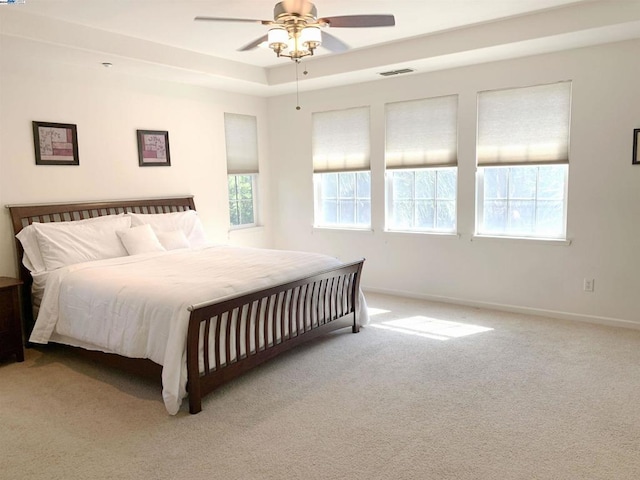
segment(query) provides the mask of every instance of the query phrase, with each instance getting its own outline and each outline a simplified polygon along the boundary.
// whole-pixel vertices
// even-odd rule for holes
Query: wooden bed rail
[[[192,306],[187,337],[187,355],[189,406],[191,414],[201,411],[202,397],[224,383],[279,354],[328,331],[351,326],[354,333],[359,332],[359,289],[363,260],[336,267],[305,278],[211,303]]]

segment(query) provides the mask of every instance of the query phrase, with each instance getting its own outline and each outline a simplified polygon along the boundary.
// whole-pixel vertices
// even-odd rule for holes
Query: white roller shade
[[[504,90],[481,92],[478,96],[478,129],[477,158],[479,166],[568,163],[569,159],[569,143],[571,88],[571,82],[562,82],[553,84]]]
[[[245,174],[258,173],[259,169],[258,158],[258,149],[257,118],[254,116],[229,113],[225,113],[224,116],[226,149],[227,155],[227,170],[229,174]]]
[[[441,166],[457,166],[457,113],[458,99],[457,95],[448,96],[387,104],[385,109],[386,125],[386,143],[385,154],[386,166],[389,169],[430,167]]]
[[[370,116],[369,107],[361,107],[343,110],[312,113],[312,147],[314,172],[319,173],[370,170]]]

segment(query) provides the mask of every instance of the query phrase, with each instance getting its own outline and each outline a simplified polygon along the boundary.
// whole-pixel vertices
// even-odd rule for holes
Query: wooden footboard
[[[206,303],[192,306],[187,341],[187,355],[189,406],[191,414],[200,413],[202,406],[202,397],[224,383],[279,354],[317,336],[336,329],[351,326],[354,333],[358,332],[359,287],[363,260],[332,269],[295,281],[233,297],[212,303]]]

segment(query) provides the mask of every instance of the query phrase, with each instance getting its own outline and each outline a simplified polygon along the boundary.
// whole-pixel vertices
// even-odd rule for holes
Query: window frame
[[[367,105],[335,110],[312,112],[312,127],[311,131],[312,151],[314,208],[313,219],[313,228],[368,230],[372,229],[371,143],[371,107]],[[339,179],[336,185],[336,223],[327,223],[323,221],[326,217],[323,202],[327,200],[322,191],[322,178],[326,175],[334,175],[338,176],[356,174],[353,202],[353,212],[355,223],[340,223],[340,208]],[[358,197],[358,174],[367,172],[368,196]],[[368,202],[368,224],[358,223],[358,204],[361,200]]]
[[[458,225],[458,193],[459,187],[458,147],[459,121],[458,117],[459,101],[459,93],[445,95],[385,103],[385,146],[384,150],[385,166],[384,188],[385,232],[396,232],[443,235],[457,235]],[[412,172],[411,199],[394,199],[394,178],[397,172]],[[454,180],[454,194],[452,198],[439,198],[438,186],[440,173],[445,171],[453,172]],[[428,172],[433,175],[433,198],[420,197],[418,172]],[[452,226],[444,228],[439,227],[439,212],[443,208],[443,201],[453,205]],[[397,213],[401,202],[409,202],[411,211],[410,225],[398,225],[400,217]],[[420,208],[426,205],[434,212],[429,227],[418,226]],[[422,220],[429,221],[430,213],[427,209]]]
[[[568,201],[572,100],[572,80],[564,80],[555,82],[477,92],[476,172],[475,179],[476,186],[475,236],[482,237],[561,241],[567,241],[568,215]],[[497,207],[503,207],[498,202],[506,201],[504,219],[495,218],[502,222],[499,231],[491,231],[486,224],[486,172],[490,169],[508,169],[504,197],[488,200],[495,202]],[[541,198],[541,169],[556,167],[563,165],[562,199]],[[513,170],[535,169],[535,187],[533,198],[512,196]],[[562,202],[562,223],[560,231],[552,233],[543,230],[546,225],[538,221],[545,218],[541,213],[544,200]],[[518,207],[512,208],[514,202],[521,202],[523,216],[519,216]],[[529,180],[525,180],[518,188],[526,190]],[[526,212],[527,207],[533,207],[532,213]],[[526,229],[528,220],[530,225],[530,232]]]

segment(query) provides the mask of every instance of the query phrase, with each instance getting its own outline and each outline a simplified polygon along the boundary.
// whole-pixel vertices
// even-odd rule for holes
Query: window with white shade
[[[343,110],[312,113],[312,138],[315,202],[315,225],[321,227],[358,228],[371,228],[370,138],[370,114],[368,106]]]
[[[257,201],[256,188],[259,169],[258,154],[257,120],[255,116],[225,113],[224,118],[228,181],[229,208],[231,228],[244,227],[257,225]]]
[[[386,229],[393,231],[411,231],[451,233],[456,231],[457,165],[457,95],[439,97],[386,104],[385,110],[386,138],[385,148],[387,208]]]
[[[571,96],[571,82],[561,82],[552,84],[495,91],[480,92],[478,96],[477,172],[477,234],[482,235],[562,239],[566,237],[566,224]]]

